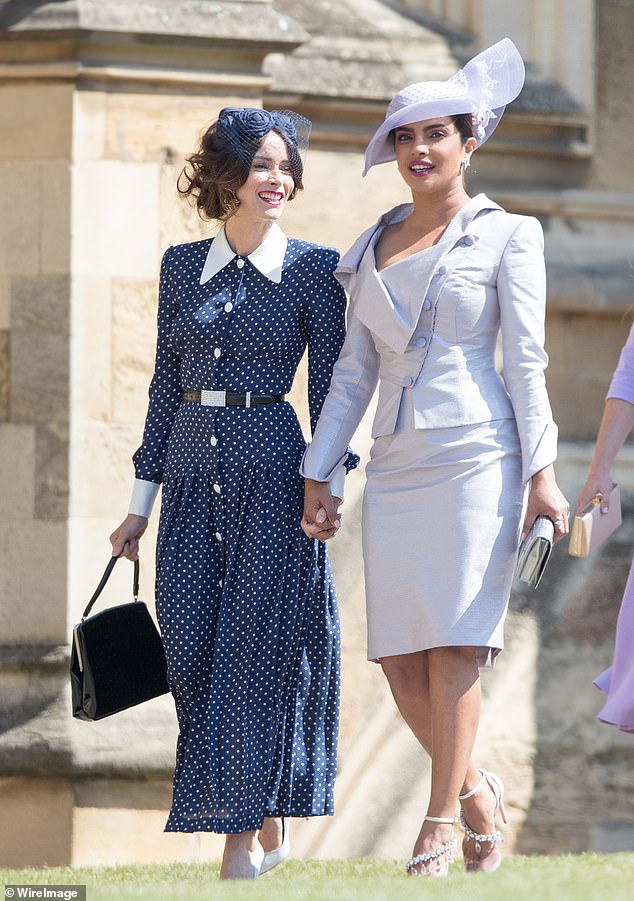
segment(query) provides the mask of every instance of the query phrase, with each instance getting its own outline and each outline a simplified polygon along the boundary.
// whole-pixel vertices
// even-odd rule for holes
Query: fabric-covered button
[[[463,240],[463,244],[466,246],[471,246],[475,243],[476,239],[475,235],[469,234],[464,236]]]
[[[220,358],[222,352],[220,348],[216,347],[214,350],[214,356],[216,359]]]
[[[423,304],[423,310],[427,311],[431,309],[432,305],[432,304],[431,300],[427,299],[426,298]]]
[[[407,377],[403,379],[403,387],[410,387],[414,384],[414,379],[411,377]]]
[[[228,313],[232,311],[233,307],[233,303],[231,302],[226,302],[224,306],[224,310]]]
[[[213,490],[218,494],[222,493],[221,492],[221,487],[218,483],[214,483],[213,486]]]
[[[441,265],[438,269],[438,273],[440,276],[444,276],[447,272],[447,268],[445,265]]]
[[[245,263],[243,259],[242,258],[238,258],[236,262],[236,264],[238,269],[242,269],[244,267]]]
[[[212,447],[215,447],[217,444],[217,438],[215,435],[211,435],[210,439],[210,443]]]
[[[428,342],[427,338],[423,336],[423,337],[418,338],[415,342],[416,346],[422,347],[426,346]]]

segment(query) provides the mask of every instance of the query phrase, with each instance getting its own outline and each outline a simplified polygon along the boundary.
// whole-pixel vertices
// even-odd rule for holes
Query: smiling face
[[[469,138],[465,142],[451,117],[440,117],[416,122],[396,128],[394,132],[394,144],[397,164],[400,174],[414,193],[422,192],[431,193],[450,191],[462,183],[462,173],[461,164],[475,150],[476,142],[474,138]]]
[[[295,185],[293,174],[293,164],[289,158],[289,150],[285,142],[277,132],[269,131],[260,144],[252,161],[248,177],[236,192],[240,204],[236,215],[263,220],[278,220]]]

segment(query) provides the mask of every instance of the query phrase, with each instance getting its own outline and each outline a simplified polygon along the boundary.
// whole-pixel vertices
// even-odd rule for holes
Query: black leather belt
[[[253,406],[266,405],[283,402],[286,396],[282,394],[259,394],[251,392],[243,392],[227,390],[215,390],[202,389],[198,390],[187,390],[182,392],[182,400],[186,402],[197,403],[208,406],[217,407],[237,406],[249,408]]]

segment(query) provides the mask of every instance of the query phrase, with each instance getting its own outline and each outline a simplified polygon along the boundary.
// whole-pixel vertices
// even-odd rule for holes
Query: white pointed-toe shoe
[[[282,862],[290,855],[290,818],[284,817],[282,820],[282,843],[278,848],[271,851],[265,852],[259,870],[260,875],[269,871]]]

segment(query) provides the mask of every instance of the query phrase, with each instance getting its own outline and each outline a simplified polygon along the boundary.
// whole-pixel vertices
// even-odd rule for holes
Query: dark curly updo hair
[[[288,199],[292,201],[298,190],[303,190],[303,165],[298,149],[295,128],[291,120],[279,113],[258,109],[228,109],[221,110],[217,121],[212,124],[202,136],[198,150],[187,158],[190,170],[184,167],[179,176],[177,186],[179,193],[193,198],[200,216],[204,219],[226,221],[240,206],[236,191],[247,181],[253,160],[263,139],[269,132],[274,131],[284,142],[287,149],[294,185]]]

